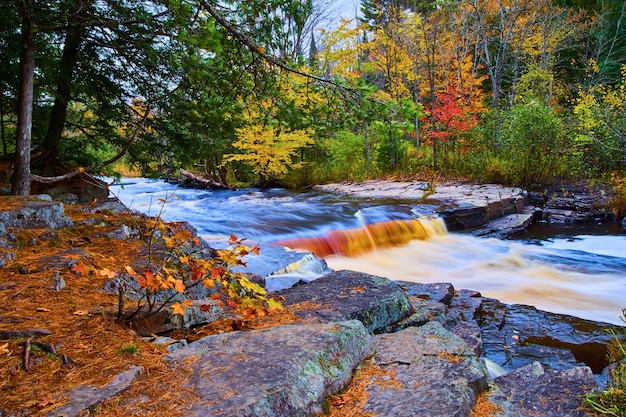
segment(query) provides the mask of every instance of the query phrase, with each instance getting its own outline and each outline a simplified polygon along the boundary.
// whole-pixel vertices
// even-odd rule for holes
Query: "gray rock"
[[[511,214],[492,220],[480,228],[474,235],[478,236],[502,238],[518,234],[524,233],[529,226],[535,221],[535,213],[533,208],[524,208],[522,213]]]
[[[588,411],[581,409],[582,395],[598,388],[590,367],[579,367],[564,371],[545,370],[537,361],[514,371],[498,377],[494,381],[500,392],[492,395],[491,400],[497,404],[501,401],[509,402],[513,407],[516,415],[523,417],[539,416],[546,417],[584,417],[596,415]]]
[[[190,300],[193,304],[184,308],[184,315],[174,314],[168,304],[158,312],[148,315],[144,315],[140,313],[137,320],[133,321],[131,325],[141,336],[148,336],[154,334],[158,334],[174,330],[194,327],[203,324],[211,323],[224,315],[224,309],[219,306],[217,300]]]
[[[132,237],[138,237],[139,235],[138,231],[131,228],[124,224],[122,224],[115,230],[111,232],[106,235],[107,237],[119,240],[126,240]]]
[[[101,388],[95,387],[90,385],[78,387],[66,394],[69,399],[69,403],[53,410],[46,416],[51,417],[72,417],[80,415],[82,412],[103,402],[121,393],[129,388],[143,370],[142,366],[134,366],[127,370],[117,375],[113,381]]]
[[[537,361],[551,370],[566,370],[585,364],[598,374],[607,366],[607,348],[613,337],[606,329],[611,326],[605,323],[594,322],[570,316],[542,311],[531,306],[503,304],[496,300],[484,298],[482,302],[479,321],[481,329],[485,356],[507,370],[513,370]]]
[[[414,312],[407,295],[395,283],[385,278],[352,271],[334,271],[306,285],[301,285],[276,293],[284,298],[283,305],[288,306],[305,302],[310,306],[297,310],[296,314],[304,320],[313,320],[319,322],[329,322],[355,319],[361,321],[370,332],[378,332],[408,317]]]
[[[169,337],[163,336],[159,336],[157,337],[143,338],[158,346],[166,347],[168,353],[172,353],[189,345],[186,339],[174,339]]]
[[[25,198],[21,207],[10,211],[0,211],[0,221],[6,227],[11,227],[25,229],[58,229],[71,226],[73,221],[65,215],[63,203],[37,200],[31,198]]]
[[[460,338],[447,330],[439,322],[430,322],[419,328],[408,328],[397,333],[379,335],[374,338],[377,352],[374,358],[375,364],[391,373],[390,381],[376,381],[368,386],[369,397],[363,411],[386,417],[418,416],[423,417],[446,417],[469,416],[478,394],[488,389],[489,378],[485,368],[472,351]],[[375,382],[388,382],[383,385]]]
[[[360,362],[373,353],[372,340],[361,322],[354,320],[337,323],[285,325],[262,330],[225,333],[204,338],[166,356],[173,367],[184,366],[191,372],[191,382],[183,387],[201,398],[189,408],[189,416],[201,415],[251,417],[263,416],[282,417],[303,417],[314,416],[322,412],[322,405],[325,397],[340,390],[350,381],[352,371]],[[192,357],[197,357],[196,361],[184,361]]]
[[[4,268],[7,265],[13,262],[14,262],[17,257],[17,256],[16,252],[0,252],[0,268]]]
[[[449,283],[438,283],[426,284],[411,282],[395,281],[411,300],[418,298],[438,302],[449,305],[453,298],[455,293],[454,287]]]

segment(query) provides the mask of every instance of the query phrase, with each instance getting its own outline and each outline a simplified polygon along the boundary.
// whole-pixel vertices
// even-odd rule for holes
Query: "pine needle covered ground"
[[[76,226],[58,230],[13,230],[18,248],[16,259],[0,271],[0,335],[4,335],[0,342],[0,408],[8,415],[28,411],[33,415],[44,415],[67,401],[66,393],[75,387],[85,385],[100,387],[112,381],[116,375],[136,365],[144,368],[139,380],[123,395],[95,410],[96,415],[178,415],[179,407],[183,407],[194,398],[179,387],[187,376],[184,369],[170,370],[162,359],[166,349],[141,338],[132,330],[116,321],[118,295],[101,290],[110,277],[97,273],[102,270],[117,271],[135,261],[143,242],[138,239],[120,240],[103,236],[117,229],[122,223],[129,224],[138,220],[127,214],[94,214],[84,211],[82,206],[66,206],[66,214],[75,221]],[[190,341],[216,332],[260,328],[297,320],[289,311],[276,311],[260,317],[252,315],[219,321],[206,326],[173,335]],[[12,198],[1,198],[0,210],[10,210],[20,206]],[[126,403],[126,398],[142,398],[141,404]],[[24,356],[26,345],[30,345],[28,362],[25,367]],[[79,223],[90,218],[99,219],[93,224]],[[47,351],[51,345],[55,353]]]

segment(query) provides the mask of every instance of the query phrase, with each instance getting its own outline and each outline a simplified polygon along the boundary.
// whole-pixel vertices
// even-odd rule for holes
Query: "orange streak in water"
[[[414,239],[425,239],[436,234],[446,234],[445,226],[440,219],[429,219],[421,218],[408,220],[395,220],[367,225],[358,229],[338,230],[333,231],[323,236],[307,238],[297,238],[273,243],[273,244],[311,252],[321,258],[334,254],[352,257],[356,257],[380,248],[404,245]]]

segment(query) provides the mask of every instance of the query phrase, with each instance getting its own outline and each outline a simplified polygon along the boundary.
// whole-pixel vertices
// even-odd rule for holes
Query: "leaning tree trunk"
[[[33,25],[32,13],[34,8],[34,0],[24,0],[22,4],[22,49],[20,61],[20,84],[18,98],[18,117],[14,173],[12,184],[12,194],[19,195],[28,195],[30,191],[30,159],[32,124],[33,86],[35,63],[35,31]]]
[[[43,158],[45,165],[53,170],[59,166],[60,146],[62,136],[65,124],[68,106],[71,98],[71,93],[72,75],[77,64],[78,54],[83,38],[83,16],[80,14],[73,14],[68,20],[68,28],[64,44],[59,70],[56,81],[56,95],[54,104],[52,109],[47,132],[42,147],[45,151]]]

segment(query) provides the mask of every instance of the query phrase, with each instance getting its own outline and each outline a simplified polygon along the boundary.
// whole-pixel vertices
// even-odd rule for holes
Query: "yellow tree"
[[[332,32],[321,28],[321,35],[320,39],[321,45],[319,57],[321,70],[324,75],[338,77],[344,80],[351,85],[356,85],[362,77],[364,64],[361,58],[363,53],[363,43],[360,38],[362,28],[355,25],[353,20],[346,20],[342,18],[338,28]]]
[[[303,168],[304,163],[297,158],[300,149],[310,145],[314,142],[309,133],[302,130],[287,132],[272,126],[264,126],[260,124],[253,124],[237,130],[237,140],[231,145],[242,152],[224,155],[223,163],[229,163],[240,161],[251,167],[258,179],[258,185],[264,187],[281,180],[290,170]]]
[[[392,6],[387,20],[384,25],[375,29],[373,39],[368,45],[372,65],[371,70],[376,74],[380,75],[381,80],[377,83],[379,88],[379,97],[384,100],[392,99],[397,100],[411,96],[410,91],[407,85],[411,85],[414,77],[413,64],[409,56],[409,52],[403,43],[402,33],[405,15]]]

